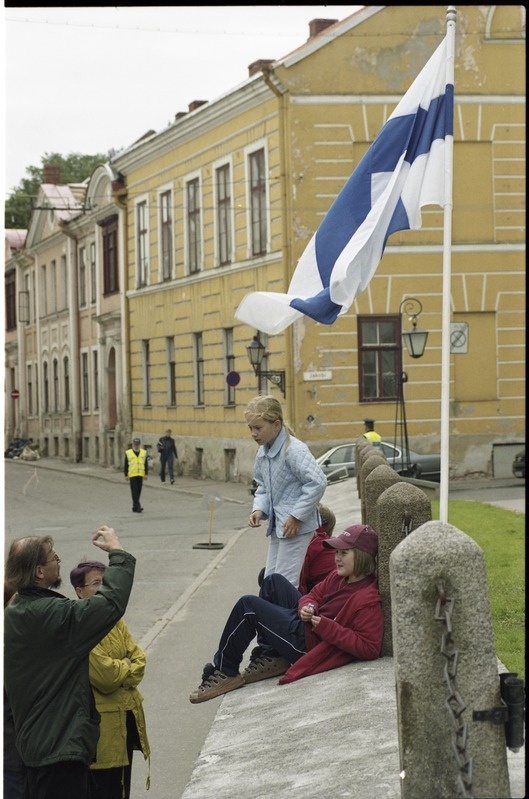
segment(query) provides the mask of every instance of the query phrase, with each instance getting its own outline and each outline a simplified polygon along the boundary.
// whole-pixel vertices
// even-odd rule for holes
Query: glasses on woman
[[[97,579],[87,584],[84,584],[83,587],[91,587],[89,588],[96,587],[100,587],[103,583],[102,579]]]

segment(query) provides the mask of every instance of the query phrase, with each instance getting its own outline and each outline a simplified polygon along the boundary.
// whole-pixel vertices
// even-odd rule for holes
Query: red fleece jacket
[[[381,600],[374,575],[354,583],[348,583],[334,571],[313,588],[311,592],[299,600],[298,609],[311,602],[315,607],[315,615],[321,615],[321,620],[316,628],[307,622],[305,632],[307,647],[307,653],[297,660],[279,680],[279,684],[288,683],[307,676],[336,668],[354,660],[371,660],[379,657],[383,638],[383,617]]]

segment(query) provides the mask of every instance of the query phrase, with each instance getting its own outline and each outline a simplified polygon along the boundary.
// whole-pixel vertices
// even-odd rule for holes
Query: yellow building
[[[168,426],[177,440],[180,468],[186,473],[229,480],[251,480],[255,450],[244,422],[244,406],[257,393],[272,392],[283,402],[286,419],[317,456],[335,444],[353,441],[363,432],[362,418],[369,415],[385,440],[399,439],[406,428],[411,449],[426,453],[440,450],[443,210],[435,205],[423,209],[423,229],[391,235],[374,277],[346,314],[328,327],[305,317],[273,337],[236,321],[235,312],[242,299],[252,291],[286,292],[299,258],[332,203],[404,94],[446,34],[446,6],[369,6],[342,20],[312,20],[300,36],[300,48],[282,57],[256,60],[241,84],[212,101],[194,100],[164,131],[150,132],[99,168],[84,188],[85,208],[52,225],[44,209],[33,218],[26,248],[15,249],[6,262],[6,388],[20,387],[21,397],[7,404],[6,435],[33,435],[48,454],[118,465],[132,434],[153,445]],[[504,474],[525,436],[525,10],[523,6],[457,6],[456,38],[452,244],[451,248],[450,473]],[[403,348],[401,335],[418,307],[417,325],[430,333],[423,357],[412,360]],[[49,305],[62,292],[49,270],[62,259],[76,284],[70,291],[70,308]],[[266,349],[261,371],[284,375],[284,388],[253,372],[246,349],[256,335]],[[82,248],[95,256],[88,268],[95,276],[86,305],[81,302]],[[117,284],[108,292],[105,238],[115,236],[114,268]],[[29,298],[29,322],[16,319],[18,293]],[[67,379],[72,379],[72,402],[66,407]],[[71,378],[64,374],[64,357],[71,357]],[[89,198],[104,197],[100,206]]]
[[[445,6],[368,7],[335,24],[319,19],[310,23],[310,38],[299,49],[276,61],[259,61],[250,67],[249,80],[212,102],[195,102],[164,131],[152,133],[117,155],[113,163],[126,182],[132,416],[134,430],[154,440],[169,423],[177,437],[183,470],[228,479],[250,476],[255,451],[244,426],[244,406],[257,391],[282,392],[262,378],[259,386],[245,351],[256,331],[236,321],[233,313],[246,293],[257,290],[286,292],[297,261],[330,205],[404,93],[446,33]],[[525,258],[524,254],[525,30],[522,6],[463,6],[457,8],[451,310],[454,336],[450,365],[450,473],[493,472],[495,448],[524,441]],[[375,277],[346,314],[329,327],[304,318],[277,336],[260,335],[268,355],[262,369],[286,371],[285,416],[317,455],[336,443],[351,441],[362,432],[362,417],[371,415],[384,439],[398,438],[398,376],[403,368],[408,374],[405,395],[410,447],[420,451],[439,451],[440,433],[443,209],[431,206],[424,210],[422,230],[392,235]],[[424,357],[411,362],[401,347],[401,330],[410,327],[403,301],[413,296],[423,305],[418,325],[430,331]],[[225,382],[230,371],[241,376],[235,388]]]

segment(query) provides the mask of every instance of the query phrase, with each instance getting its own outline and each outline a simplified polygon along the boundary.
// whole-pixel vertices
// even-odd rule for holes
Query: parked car
[[[525,479],[525,449],[524,449],[517,453],[513,461],[512,468],[513,475],[518,478]]]
[[[382,441],[380,447],[390,466],[400,474],[405,473],[409,476],[432,481],[440,481],[441,458],[439,454],[421,454],[408,449],[409,458],[405,459],[405,450],[393,443]],[[328,482],[333,482],[356,475],[355,464],[355,443],[334,446],[316,459],[327,477]],[[408,461],[410,465],[409,471],[406,470]]]

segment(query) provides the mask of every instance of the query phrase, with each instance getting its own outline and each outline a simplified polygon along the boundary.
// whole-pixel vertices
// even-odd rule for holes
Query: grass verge
[[[519,678],[525,680],[525,515],[480,502],[458,500],[448,502],[448,522],[472,538],[483,551],[486,568],[493,629],[497,656],[508,670],[517,673]],[[433,518],[439,518],[439,501],[432,501]]]

